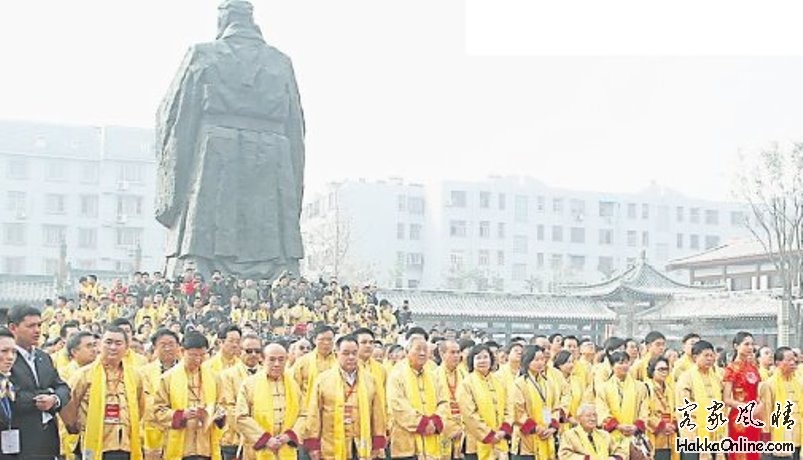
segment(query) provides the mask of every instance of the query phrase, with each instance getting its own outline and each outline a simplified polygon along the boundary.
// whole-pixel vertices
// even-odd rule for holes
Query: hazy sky
[[[327,181],[355,177],[382,178],[394,175],[420,181],[485,177],[489,174],[528,174],[555,186],[604,191],[637,191],[653,180],[690,195],[716,199],[729,199],[730,178],[737,150],[765,145],[772,140],[802,139],[803,58],[797,57],[528,57],[478,56],[466,52],[465,5],[457,0],[382,2],[373,0],[255,1],[255,14],[268,42],[292,56],[307,121],[307,186],[314,191]],[[62,1],[27,0],[4,3],[0,24],[3,69],[0,73],[0,118],[152,127],[155,110],[189,44],[214,39],[217,0]]]

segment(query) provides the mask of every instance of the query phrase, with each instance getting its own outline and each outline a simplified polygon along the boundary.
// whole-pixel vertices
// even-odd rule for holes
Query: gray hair
[[[579,406],[579,407],[577,411],[577,415],[580,416],[584,414],[585,413],[590,412],[592,411],[596,413],[596,405],[591,403],[584,403]]]

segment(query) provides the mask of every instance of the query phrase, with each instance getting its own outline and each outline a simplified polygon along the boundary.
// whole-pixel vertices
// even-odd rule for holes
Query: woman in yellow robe
[[[493,460],[506,459],[508,455],[508,441],[512,434],[511,424],[507,422],[507,391],[501,381],[491,372],[495,362],[495,357],[490,347],[484,344],[473,346],[467,361],[469,374],[461,383],[457,391],[457,399],[466,432],[464,453],[466,460]]]
[[[615,441],[629,448],[633,436],[646,434],[646,422],[649,412],[649,401],[647,389],[644,383],[636,380],[629,374],[631,359],[627,352],[617,351],[610,355],[609,360],[614,374],[598,389],[596,399],[597,410],[602,428],[610,433]]]
[[[561,399],[560,403],[561,415],[561,433],[577,424],[576,419],[578,408],[582,402],[584,390],[583,380],[583,376],[574,372],[575,363],[572,354],[567,350],[561,350],[556,356],[553,361],[553,365],[560,373],[560,377]]]
[[[677,436],[677,417],[674,390],[669,384],[671,366],[668,359],[663,357],[659,357],[650,361],[647,368],[647,384],[650,391],[649,412],[647,421],[648,429],[648,437],[654,450],[655,460],[679,460],[679,455],[675,447],[675,440]]]
[[[515,454],[522,460],[547,460],[554,459],[557,454],[557,434],[559,429],[560,405],[560,393],[555,391],[556,385],[550,381],[546,371],[547,356],[544,349],[536,345],[527,345],[524,350],[521,367],[521,375],[515,379],[510,392],[508,404],[514,425],[520,428],[521,438]]]

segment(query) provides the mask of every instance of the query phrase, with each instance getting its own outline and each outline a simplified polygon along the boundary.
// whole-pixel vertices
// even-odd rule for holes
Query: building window
[[[606,256],[600,256],[598,260],[597,270],[607,276],[613,273],[613,258]]]
[[[407,203],[405,195],[398,195],[397,198],[397,207],[399,212],[402,212],[406,210],[406,203]]]
[[[551,257],[550,264],[550,268],[553,270],[561,270],[563,267],[563,255],[561,254],[552,254]]]
[[[24,246],[26,243],[26,225],[21,223],[5,223],[3,226],[3,245]]]
[[[528,222],[528,197],[521,195],[515,195],[514,212],[514,220],[517,222]]]
[[[424,262],[423,258],[423,254],[419,253],[407,253],[406,258],[406,265],[413,268],[422,267]]]
[[[526,264],[522,264],[518,263],[519,264],[513,264],[512,269],[512,277],[514,281],[524,281],[527,276],[527,270]]]
[[[637,215],[637,207],[635,203],[629,203],[627,204],[628,214],[628,218],[631,219],[636,219]]]
[[[649,232],[647,231],[642,231],[642,247],[648,247],[649,245]]]
[[[684,209],[682,206],[678,206],[677,208],[676,206],[676,218],[677,222],[683,222],[684,220]]]
[[[450,237],[466,237],[466,221],[462,220],[452,220],[450,223]]]
[[[98,169],[98,163],[83,163],[81,166],[81,170],[80,181],[83,183],[89,183],[93,184],[98,182],[98,176],[99,178]]]
[[[499,195],[498,193],[498,207],[501,211],[506,209],[506,198],[505,194],[500,193]]]
[[[412,240],[419,240],[421,239],[421,235],[422,227],[420,224],[410,224],[409,233],[409,239]]]
[[[536,199],[536,211],[540,213],[545,212],[545,197],[543,196],[537,196]]]
[[[643,205],[642,203],[642,219],[649,219],[649,214],[650,208],[649,204],[644,203]]]
[[[699,235],[693,234],[691,235],[690,236],[690,240],[689,245],[690,249],[699,249]]]
[[[579,271],[583,271],[585,266],[585,256],[579,255],[569,255],[569,266],[571,270]]]
[[[630,247],[636,247],[637,245],[637,232],[633,230],[628,230],[627,233],[627,246]]]
[[[490,238],[490,222],[488,221],[480,221],[479,224],[479,237],[482,238]]]
[[[118,180],[121,182],[135,183],[139,183],[143,182],[143,168],[141,164],[133,163],[124,163],[120,165],[118,175]]]
[[[497,250],[497,265],[500,266],[504,266],[505,264],[505,252],[502,250]]]
[[[450,203],[451,207],[466,207],[467,201],[466,196],[466,192],[464,191],[453,190],[450,194]]]
[[[462,251],[453,251],[450,255],[450,267],[452,271],[461,271],[464,266],[464,257]]]
[[[65,195],[57,194],[45,194],[45,212],[48,214],[64,214],[66,211],[66,199]]]
[[[581,244],[585,244],[585,229],[581,227],[572,227],[570,230],[570,239],[571,243]]]
[[[410,196],[407,199],[407,209],[410,214],[423,215],[424,213],[424,205],[425,203],[423,198]]]
[[[707,235],[705,238],[705,249],[710,249],[719,246],[719,242],[720,240],[719,236],[713,235]]]
[[[539,241],[543,241],[545,232],[544,227],[542,224],[538,224],[536,230],[537,236],[537,240]]]
[[[95,249],[97,245],[97,229],[93,228],[78,228],[78,247],[85,249]]]
[[[615,203],[608,201],[601,201],[598,203],[599,207],[599,217],[610,218],[614,217],[615,209]]]
[[[700,209],[698,208],[690,208],[689,217],[690,222],[696,224],[700,223]]]
[[[397,239],[404,239],[405,231],[405,224],[403,223],[397,223]]]
[[[15,179],[24,180],[28,178],[28,163],[27,159],[23,158],[12,158],[8,160],[7,178],[11,179]]]
[[[27,209],[26,204],[26,193],[21,191],[7,191],[7,204],[6,209],[10,212],[12,216],[17,217],[26,214]]]
[[[59,260],[52,258],[47,258],[43,260],[43,272],[47,275],[54,275],[58,274],[59,270]]]
[[[677,249],[683,249],[684,245],[684,235],[680,233],[679,232],[676,236],[676,245]]]
[[[80,217],[94,218],[98,217],[98,195],[80,195]]]
[[[478,265],[481,266],[488,266],[490,263],[489,258],[490,260],[490,255],[488,250],[479,250],[478,253]]]
[[[706,210],[705,213],[705,223],[708,225],[718,225],[719,221],[719,214],[717,210]]]
[[[142,237],[142,228],[124,227],[120,228],[116,229],[116,240],[117,246],[134,246],[138,245],[141,241]]]
[[[744,213],[738,211],[734,211],[730,213],[731,219],[731,225],[734,226],[740,226],[745,224],[745,218]]]
[[[117,198],[117,216],[142,216],[142,204],[143,200],[141,196],[127,195],[119,195]]]
[[[570,212],[572,217],[577,221],[583,221],[585,214],[585,203],[583,200],[575,199],[570,199]]]
[[[537,253],[536,258],[536,268],[539,270],[543,270],[545,266],[545,257],[544,253]]]
[[[68,177],[69,169],[69,165],[66,161],[50,159],[46,161],[45,165],[45,179],[49,181],[65,181]]]
[[[613,245],[614,237],[613,238],[614,231],[611,229],[599,229],[599,245]]]
[[[563,234],[562,230],[563,230],[562,226],[560,226],[554,225],[556,226],[552,226],[552,241],[555,242],[562,242],[563,240]]]
[[[43,225],[43,245],[51,247],[60,246],[63,241],[65,241],[66,232],[66,228],[64,226],[54,225]]]
[[[25,270],[25,257],[3,257],[3,272],[7,274],[24,274]]]
[[[407,287],[410,289],[417,289],[419,286],[420,282],[419,280],[409,279],[407,283],[408,285]]]
[[[485,209],[490,208],[491,194],[490,192],[485,191],[481,191],[479,195],[479,207]]]
[[[528,251],[528,245],[527,236],[517,235],[513,239],[513,252],[517,254],[526,254]]]
[[[561,198],[553,198],[552,202],[553,208],[553,213],[558,214],[562,214],[563,212],[563,199]]]
[[[506,237],[505,227],[505,223],[501,222],[497,224],[497,230],[498,238],[503,239]]]

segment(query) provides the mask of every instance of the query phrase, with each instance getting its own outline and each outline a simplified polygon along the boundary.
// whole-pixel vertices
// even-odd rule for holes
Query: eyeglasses
[[[668,372],[669,370],[669,368],[667,367],[658,367],[660,368],[655,368],[655,371],[658,372]]]
[[[262,351],[258,348],[250,348],[248,349],[244,349],[243,351],[247,354],[258,354]]]

